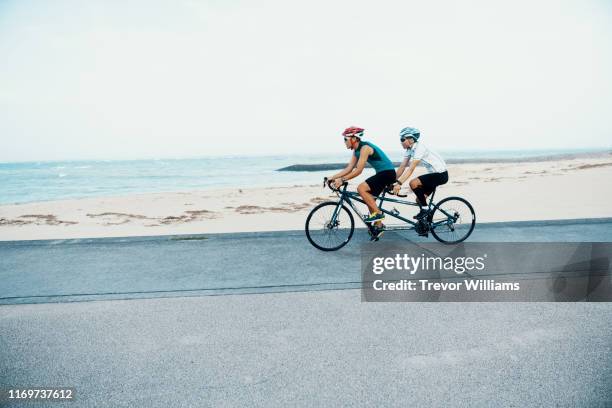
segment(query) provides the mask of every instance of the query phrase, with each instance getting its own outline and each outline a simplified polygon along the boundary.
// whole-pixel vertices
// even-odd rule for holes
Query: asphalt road
[[[358,288],[360,283],[360,244],[369,241],[365,230],[359,230],[348,245],[336,252],[322,252],[311,246],[302,231],[123,238],[0,242],[0,304],[63,302],[89,300],[211,295]],[[479,224],[470,238],[469,242],[612,242],[612,219],[585,220]],[[386,232],[383,239],[387,242],[436,242],[431,238],[420,238],[412,231]]]
[[[612,305],[608,303],[361,303],[359,283],[359,244],[367,239],[361,232],[350,245],[337,252],[323,253],[309,246],[302,231],[258,234],[224,234],[199,236],[23,242],[0,242],[0,388],[74,387],[78,407],[259,406],[597,406],[612,407]],[[612,241],[612,219],[559,222],[516,223],[479,225],[471,240],[482,242],[551,242]],[[417,241],[411,233],[392,233],[383,239]],[[2,401],[0,406],[25,406]],[[59,406],[51,401],[35,406]]]

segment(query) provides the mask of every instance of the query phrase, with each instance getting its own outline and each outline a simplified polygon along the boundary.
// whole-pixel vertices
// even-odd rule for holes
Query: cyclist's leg
[[[418,214],[413,218],[420,219],[425,218],[428,214],[428,210],[427,197],[434,191],[435,187],[433,184],[433,179],[430,174],[425,174],[414,179],[410,181],[410,186],[415,194],[417,198],[417,203],[419,204],[420,210]]]
[[[369,210],[371,214],[378,212],[380,212],[373,197],[370,193],[372,188],[368,185],[367,180],[358,185],[357,190],[362,199],[363,199]]]
[[[446,171],[441,173],[431,173],[419,176],[415,179],[411,180],[410,185],[417,196],[421,210],[418,216],[424,215],[428,206],[427,203],[426,198],[434,192],[437,186],[444,184],[448,181],[448,174]]]
[[[449,172],[445,171],[440,173],[431,173],[420,176],[419,177],[420,184],[425,194],[425,197],[427,197],[433,193],[439,185],[447,184],[448,180],[448,173]]]
[[[369,217],[366,218],[366,222],[373,222],[372,217],[383,217],[378,220],[374,220],[374,226],[381,227],[382,223],[381,219],[384,219],[384,214],[380,210],[376,204],[374,197],[371,193],[371,188],[367,181],[362,183],[358,186],[357,190],[360,195],[366,204],[370,213]]]
[[[421,208],[426,207],[426,205],[427,207],[425,190],[422,182],[420,178],[421,176],[410,181],[409,185],[415,194],[417,198],[417,202]]]
[[[373,176],[369,177],[365,182],[359,185],[358,190],[359,193],[370,210],[371,215],[368,222],[384,220],[384,215],[377,205],[374,197],[380,195],[384,188],[395,180],[396,174],[394,170],[388,170],[377,173]],[[375,225],[380,226],[381,222],[376,222]]]

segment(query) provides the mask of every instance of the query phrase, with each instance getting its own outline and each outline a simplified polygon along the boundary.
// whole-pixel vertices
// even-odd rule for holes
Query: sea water
[[[240,188],[321,183],[323,176],[331,174],[335,171],[311,172],[294,172],[276,171],[280,168],[296,164],[346,163],[350,158],[350,152],[339,154],[259,156],[258,157],[236,156],[209,157],[182,159],[106,160],[0,163],[0,204],[19,203],[99,196],[123,195],[133,193],[182,191],[221,188]],[[526,151],[441,151],[444,157],[450,159],[510,158],[523,158],[578,152],[574,150],[556,151],[531,150]],[[403,152],[389,152],[390,159],[401,162]]]

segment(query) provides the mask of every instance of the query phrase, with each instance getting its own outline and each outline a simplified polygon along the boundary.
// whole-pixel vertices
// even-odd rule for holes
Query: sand
[[[335,195],[320,184],[310,185],[241,189],[224,189],[199,191],[135,194],[124,196],[75,199],[0,206],[0,240],[70,239],[77,238],[133,236],[287,230],[302,230],[308,212],[320,202],[334,199]],[[436,199],[456,195],[466,198],[475,208],[478,222],[537,220],[612,217],[612,156],[601,156],[549,161],[514,163],[473,163],[449,165],[450,183],[439,188]],[[350,186],[355,189],[357,183],[373,173],[368,170]],[[411,208],[405,214],[410,215],[415,210]],[[411,193],[408,199],[415,199]]]

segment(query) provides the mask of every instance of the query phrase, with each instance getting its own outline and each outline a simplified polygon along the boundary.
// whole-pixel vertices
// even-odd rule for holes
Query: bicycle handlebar
[[[348,186],[348,182],[346,181],[342,183],[341,187],[337,189],[331,185],[332,180],[331,180],[326,177],[324,177],[323,186],[324,188],[326,185],[333,191],[340,191],[340,188],[347,186]]]
[[[323,187],[328,186],[332,191],[339,192],[341,188],[347,186],[348,182],[347,181],[343,182],[343,183],[340,188],[336,188],[332,186],[332,180],[331,180],[326,177],[324,177],[323,183]],[[385,189],[386,192],[392,195],[403,198],[408,196],[407,194],[401,195],[403,194],[394,194],[392,188],[388,186]]]
[[[408,196],[407,194],[401,195],[403,194],[394,194],[393,192],[393,188],[389,187],[386,187],[386,192],[392,195],[403,198]]]

